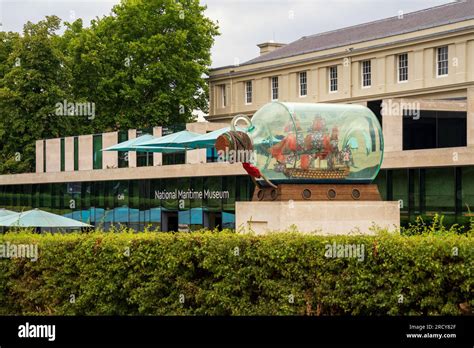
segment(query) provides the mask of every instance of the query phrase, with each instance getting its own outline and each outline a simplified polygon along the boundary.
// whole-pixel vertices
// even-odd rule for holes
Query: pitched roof
[[[474,18],[474,0],[462,0],[414,12],[404,14],[401,19],[397,16],[362,24],[322,33],[304,37],[287,45],[261,56],[257,57],[246,62],[240,65],[257,63],[304,54],[308,53],[382,38],[416,31],[420,30],[467,20]]]

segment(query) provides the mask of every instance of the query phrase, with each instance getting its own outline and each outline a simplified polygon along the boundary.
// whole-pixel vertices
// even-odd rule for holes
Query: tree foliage
[[[192,111],[197,109],[207,111],[208,88],[205,79],[210,63],[210,50],[218,30],[217,26],[204,15],[205,7],[201,6],[198,0],[124,0],[113,8],[110,15],[94,19],[89,27],[84,27],[81,19],[65,24],[65,31],[60,35],[61,21],[57,16],[50,16],[39,22],[25,24],[22,34],[0,32],[0,173],[11,173],[32,170],[34,163],[35,140],[49,138],[133,128],[143,129],[158,125],[178,124],[188,122],[193,118]],[[95,107],[94,118],[76,114],[57,116],[56,105],[64,101],[74,103],[92,103]]]

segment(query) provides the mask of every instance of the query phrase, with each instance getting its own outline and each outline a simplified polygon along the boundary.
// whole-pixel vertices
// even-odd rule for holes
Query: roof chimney
[[[272,41],[270,41],[268,42],[262,43],[257,45],[260,49],[260,56],[264,55],[286,45],[287,44],[281,43],[276,43]]]

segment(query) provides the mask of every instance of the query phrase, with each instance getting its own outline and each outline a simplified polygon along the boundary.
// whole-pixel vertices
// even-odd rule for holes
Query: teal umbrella
[[[169,147],[165,148],[156,146],[152,146],[142,147],[141,145],[146,142],[154,140],[159,138],[153,136],[149,134],[146,134],[139,137],[114,145],[103,150],[104,151],[121,151],[126,152],[130,151],[143,152],[177,152],[186,150],[180,147],[175,147],[171,148]]]
[[[208,133],[199,135],[191,139],[182,142],[182,145],[191,148],[195,149],[204,148],[214,148],[215,142],[218,137],[226,132],[230,131],[230,127],[226,127]]]
[[[153,139],[157,139],[155,137],[149,134],[145,134],[141,136],[133,139],[128,140],[112,146],[102,150],[105,151],[134,151],[132,147],[139,145],[144,142],[149,141]]]
[[[139,145],[135,146],[127,151],[146,152],[169,153],[182,152],[187,150],[186,148],[182,147],[170,147],[154,146],[150,145],[144,146]]]
[[[8,216],[12,214],[17,214],[17,212],[16,212],[2,208],[0,210],[0,218],[2,218]]]
[[[51,228],[74,228],[91,227],[93,226],[72,219],[47,212],[38,209],[34,209],[25,212],[17,213],[0,218],[0,226],[9,227],[28,227]]]
[[[204,134],[202,134],[196,137],[186,141],[181,142],[182,146],[184,146],[195,149],[208,148],[214,148],[215,142],[218,137],[227,132],[231,131],[231,127],[226,127]],[[240,127],[236,127],[236,130],[245,132],[245,129]]]
[[[145,147],[151,146],[160,148],[164,147],[171,148],[183,148],[184,151],[187,146],[184,146],[184,142],[186,142],[199,136],[200,134],[185,130],[178,132],[174,133],[161,137],[149,140],[141,143],[140,146]]]

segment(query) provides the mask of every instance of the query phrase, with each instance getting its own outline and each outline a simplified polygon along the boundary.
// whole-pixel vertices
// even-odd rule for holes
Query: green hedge
[[[470,312],[473,307],[473,260],[474,240],[471,233],[463,235],[458,234],[403,236],[380,233],[375,236],[340,236],[330,237],[282,233],[264,236],[242,235],[228,232],[164,233],[94,233],[87,234],[71,234],[39,235],[27,233],[8,233],[0,236],[0,245],[38,243],[39,257],[36,262],[23,258],[0,258],[0,314],[7,315],[281,315],[438,315],[445,314],[460,315]],[[365,257],[363,261],[353,258],[326,258],[326,245],[337,245],[356,244],[365,246]]]

